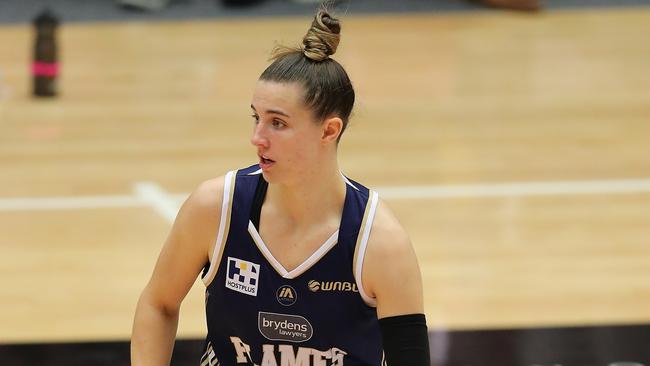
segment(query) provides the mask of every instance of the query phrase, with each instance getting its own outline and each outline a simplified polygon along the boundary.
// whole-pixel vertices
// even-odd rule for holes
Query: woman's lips
[[[275,162],[274,160],[270,159],[264,155],[259,155],[260,161],[260,167],[264,170],[270,168]]]

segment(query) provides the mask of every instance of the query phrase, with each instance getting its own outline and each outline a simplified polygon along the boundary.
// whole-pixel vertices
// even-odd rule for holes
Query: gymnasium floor
[[[650,47],[650,5],[624,6],[554,7],[535,15],[464,8],[464,12],[430,10],[395,14],[349,11],[343,16],[343,39],[336,58],[346,67],[360,96],[353,121],[340,147],[340,165],[346,174],[378,190],[409,231],[421,264],[425,290],[425,309],[431,332],[432,365],[439,366],[608,366],[650,365]],[[312,19],[305,14],[123,22],[110,19],[65,23],[60,35],[62,63],[61,96],[53,100],[31,99],[29,69],[32,36],[29,25],[19,22],[0,24],[0,365],[128,365],[128,344],[134,308],[180,202],[203,180],[255,161],[254,149],[249,144],[251,91],[275,42],[298,42]],[[205,332],[202,285],[199,280],[183,304],[173,365],[197,365]]]

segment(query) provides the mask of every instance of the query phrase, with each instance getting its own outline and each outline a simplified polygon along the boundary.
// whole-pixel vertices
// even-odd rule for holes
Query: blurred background
[[[650,0],[484,0],[351,0],[334,2],[343,27],[341,44],[335,58],[345,66],[359,95],[351,125],[340,145],[340,165],[346,175],[378,190],[410,233],[422,270],[432,355],[434,366],[574,366],[650,366],[650,71]],[[258,161],[251,143],[250,94],[275,44],[297,45],[309,26],[319,2],[280,0],[239,1],[197,0],[1,0],[0,5],[0,365],[128,365],[130,332],[135,306],[181,202],[202,181]],[[205,330],[203,287],[199,280],[183,304],[173,365],[198,364]]]

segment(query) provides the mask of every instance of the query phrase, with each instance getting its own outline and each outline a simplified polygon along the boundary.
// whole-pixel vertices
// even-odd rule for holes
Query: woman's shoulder
[[[411,245],[409,237],[407,232],[393,211],[384,201],[380,199],[377,206],[372,226],[370,239],[373,248],[377,251],[390,256],[391,252],[403,250]]]
[[[223,195],[225,183],[225,175],[216,177],[200,182],[186,200],[181,208],[180,213],[192,220],[201,222],[219,220],[221,212],[220,208],[223,201]]]
[[[214,207],[221,207],[224,199],[224,190],[228,190],[234,188],[235,180],[239,181],[243,178],[256,178],[259,168],[256,164],[246,168],[228,171],[224,174],[217,177],[205,180],[198,185],[186,200],[185,204],[195,208],[200,211],[207,210],[214,214]],[[220,210],[216,210],[216,214],[220,214]]]
[[[204,206],[212,207],[216,203],[220,203],[223,198],[223,194],[225,183],[225,174],[217,177],[206,180],[200,183],[191,194],[188,200],[200,207],[206,207]]]

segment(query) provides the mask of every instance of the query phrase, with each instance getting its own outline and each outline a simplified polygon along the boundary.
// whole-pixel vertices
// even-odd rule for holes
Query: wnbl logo
[[[256,296],[259,280],[260,266],[257,264],[236,258],[228,257],[228,263],[226,283],[225,284],[227,288],[252,296]]]
[[[308,287],[310,291],[315,292],[322,291],[326,292],[330,291],[347,292],[359,292],[356,284],[350,282],[332,281],[320,281],[312,280],[308,282]]]

